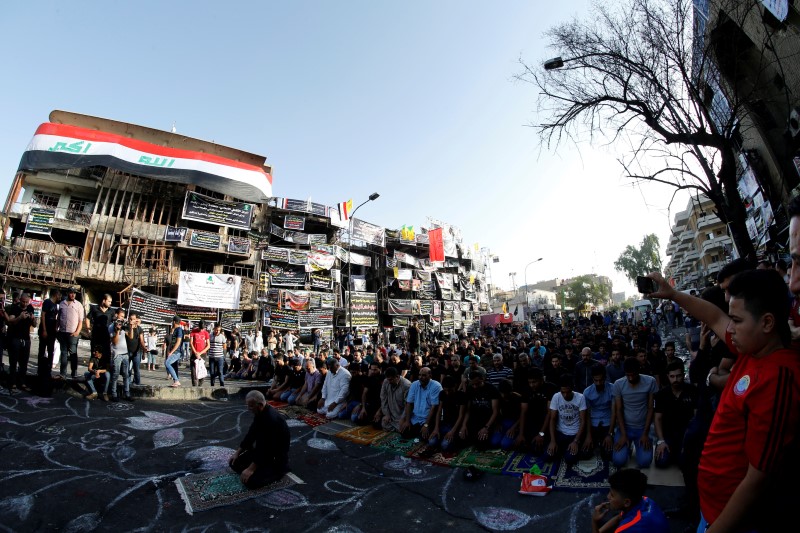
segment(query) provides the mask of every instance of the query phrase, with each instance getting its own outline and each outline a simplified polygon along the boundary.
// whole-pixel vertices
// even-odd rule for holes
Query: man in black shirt
[[[275,409],[268,405],[262,393],[258,391],[250,391],[246,397],[247,410],[254,414],[254,419],[245,437],[237,450],[228,461],[233,470],[240,474],[242,483],[249,489],[257,489],[281,479],[289,470],[288,462],[289,458],[290,434],[286,421]]]
[[[114,310],[111,309],[112,297],[110,294],[104,294],[103,298],[100,304],[91,306],[90,310],[86,317],[84,326],[91,335],[91,346],[101,346],[104,351],[103,354],[109,360],[111,355],[109,326],[114,321]]]
[[[466,392],[467,398],[467,408],[459,432],[460,439],[474,445],[480,450],[486,450],[491,446],[490,435],[490,430],[499,420],[499,401],[500,395],[497,389],[486,382],[486,370],[482,367],[477,367],[469,371],[469,385]]]
[[[49,396],[52,388],[51,381],[51,370],[53,362],[55,341],[56,342],[61,291],[57,288],[50,288],[50,297],[43,302],[41,312],[41,317],[38,330],[39,336],[39,343],[37,363],[37,372],[39,393],[44,396]]]
[[[7,311],[8,321],[7,339],[9,343],[9,390],[14,391],[18,385],[24,389],[28,389],[24,382],[30,355],[30,337],[31,329],[34,323],[34,309],[30,304],[31,296],[27,293],[23,293],[20,297],[19,303],[14,303]]]

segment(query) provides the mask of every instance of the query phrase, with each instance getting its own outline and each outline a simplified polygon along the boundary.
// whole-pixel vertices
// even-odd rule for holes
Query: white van
[[[654,309],[654,306],[651,300],[645,299],[643,300],[638,300],[634,301],[633,308],[633,316],[636,321],[642,320],[646,317],[648,312],[652,313]]]

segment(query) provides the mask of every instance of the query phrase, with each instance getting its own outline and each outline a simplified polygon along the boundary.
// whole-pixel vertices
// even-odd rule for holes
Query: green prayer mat
[[[229,469],[199,473],[177,478],[175,484],[185,504],[185,510],[190,515],[196,512],[204,511],[219,507],[243,502],[272,491],[303,483],[303,481],[292,473],[288,473],[278,481],[258,489],[247,489],[240,479],[240,475]]]

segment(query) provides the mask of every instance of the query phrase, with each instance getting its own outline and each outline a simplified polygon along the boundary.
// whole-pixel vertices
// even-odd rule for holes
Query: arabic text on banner
[[[182,215],[183,219],[248,230],[250,229],[253,210],[253,204],[225,201],[213,198],[191,191],[187,191]]]
[[[377,300],[377,296],[375,293],[361,292],[349,292],[345,295],[348,299],[352,293],[352,300],[349,308],[353,309],[351,322],[353,326],[365,326],[369,327],[378,325]]]
[[[179,273],[178,303],[183,305],[204,306],[226,309],[238,309],[240,300],[241,276],[221,274],[182,272]]]

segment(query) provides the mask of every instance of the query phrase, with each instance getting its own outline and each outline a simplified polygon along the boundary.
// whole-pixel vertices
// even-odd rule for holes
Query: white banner
[[[179,283],[178,304],[225,309],[239,309],[241,277],[232,275],[185,272],[180,272]]]

